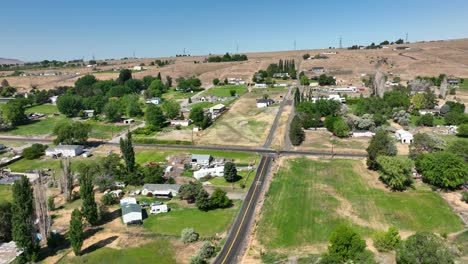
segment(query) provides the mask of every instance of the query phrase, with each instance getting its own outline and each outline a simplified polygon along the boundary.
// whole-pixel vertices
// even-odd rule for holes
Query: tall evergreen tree
[[[372,138],[367,149],[366,149],[368,154],[367,157],[367,166],[371,169],[375,170],[378,169],[377,157],[380,155],[392,156],[396,156],[397,151],[396,147],[392,140],[389,136],[384,130],[380,129],[376,133]]]
[[[296,107],[301,101],[301,95],[299,89],[296,87],[294,94],[294,103]]]
[[[120,138],[120,149],[125,162],[126,168],[128,173],[133,173],[135,170],[135,154],[132,143],[132,136],[130,130],[127,134],[127,139]]]
[[[297,146],[301,144],[304,140],[305,138],[305,134],[302,128],[302,126],[300,118],[296,115],[291,122],[290,127],[289,135],[292,145]]]
[[[162,80],[161,74],[159,71],[158,74],[156,78],[160,80]]]
[[[235,181],[235,180],[237,176],[237,170],[235,164],[231,162],[226,162],[224,168],[224,177],[227,182],[231,182]]]
[[[12,223],[12,232],[13,240],[15,241],[18,248],[25,252],[17,258],[19,263],[25,263],[29,261],[35,261],[37,257],[37,249],[35,232],[33,224],[34,215],[33,196],[33,189],[27,177],[23,176],[20,180],[16,181],[13,185]]]
[[[71,216],[69,234],[70,242],[74,252],[76,256],[79,256],[81,252],[81,248],[83,244],[84,236],[83,230],[82,217],[81,213],[78,209],[74,209]]]
[[[95,201],[93,179],[93,177],[96,172],[95,170],[96,168],[95,166],[89,165],[84,164],[80,169],[80,175],[79,179],[80,185],[80,195],[82,199],[82,211],[83,215],[86,219],[91,225],[96,225],[98,221],[98,216],[97,205]]]

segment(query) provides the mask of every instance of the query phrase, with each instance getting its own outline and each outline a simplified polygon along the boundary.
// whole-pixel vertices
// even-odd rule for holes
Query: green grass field
[[[187,99],[193,96],[198,92],[189,93],[185,93],[174,90],[176,89],[172,89],[162,95],[162,98],[165,99]]]
[[[62,122],[66,122],[68,120],[65,116],[61,115],[59,116],[36,120],[24,125],[21,125],[13,129],[6,132],[7,134],[19,136],[45,135],[53,133],[53,130],[56,125]]]
[[[146,150],[136,149],[136,161],[141,164],[149,162],[163,162],[167,156],[178,154],[209,154],[215,157],[222,157],[230,159],[233,159],[235,163],[247,164],[259,161],[258,155],[250,153],[236,152],[209,151],[200,150],[196,150],[189,152],[186,150],[172,150],[162,149],[157,151],[151,150]]]
[[[217,104],[213,102],[198,102],[196,103],[195,103],[188,105],[188,109],[189,108],[201,107],[205,109],[208,108],[209,108]]]
[[[462,81],[464,82],[459,85],[461,89],[468,90],[468,78],[466,78]]]
[[[44,105],[39,105],[27,108],[25,112],[28,113],[35,113],[50,114],[59,113],[59,112],[56,106],[51,104],[42,104]]]
[[[12,201],[12,189],[11,185],[0,185],[0,203],[8,201]]]
[[[232,183],[228,182],[223,178],[225,177],[216,177],[208,181],[212,184],[209,186],[218,187],[230,187],[234,186],[236,188],[240,188],[242,184],[245,184],[245,190],[248,190],[253,181],[253,179],[255,176],[256,171],[255,170],[250,172],[246,171],[238,171],[238,173],[239,179],[236,181]]]
[[[31,170],[50,169],[60,173],[60,159],[54,159],[47,157],[41,157],[43,158],[32,160],[22,159],[14,163],[7,166],[5,166],[15,172],[23,172]],[[71,161],[72,170],[76,170],[80,163],[92,162],[92,159],[80,158],[73,158]]]
[[[118,264],[116,263],[126,264],[130,263],[135,264],[143,264],[152,263],[171,264],[176,263],[175,256],[175,251],[174,249],[168,240],[158,238],[154,242],[138,247],[122,249],[118,250],[107,247],[102,247],[78,257],[67,257],[58,262],[63,264],[67,263],[76,264],[87,263],[92,264],[96,263],[103,264]]]
[[[103,123],[92,121],[87,121],[86,123],[90,124],[91,128],[91,131],[89,135],[90,138],[103,139],[110,139],[118,133],[119,133],[127,129],[128,129],[129,126],[125,125],[118,125]]]
[[[143,226],[153,232],[158,234],[180,236],[182,229],[189,227],[193,228],[202,237],[215,236],[216,234],[224,232],[233,220],[235,215],[240,207],[240,201],[234,201],[234,206],[230,208],[212,210],[205,212],[193,207],[191,208],[183,207],[174,203],[167,203],[171,211],[165,214],[151,215],[146,219],[144,221]]]
[[[327,242],[332,230],[339,224],[351,225],[364,236],[368,236],[375,230],[383,226],[393,225],[403,230],[412,231],[454,232],[462,229],[463,225],[458,217],[437,194],[425,188],[403,192],[392,192],[376,188],[368,184],[364,177],[376,177],[371,175],[362,176],[353,169],[362,168],[360,173],[367,173],[366,169],[361,167],[360,161],[346,160],[324,160],[314,161],[301,158],[291,161],[275,175],[271,183],[264,206],[260,222],[258,235],[261,243],[270,249],[291,248],[317,243]]]
[[[445,125],[445,121],[443,117],[434,117],[434,126],[441,125]],[[417,126],[417,122],[420,118],[420,116],[411,115],[410,118],[410,124],[415,127]]]
[[[237,95],[240,96],[247,92],[247,87],[244,85],[226,85],[224,86],[217,86],[209,89],[202,93],[201,96],[212,95],[220,97],[231,97],[230,90],[235,90]]]

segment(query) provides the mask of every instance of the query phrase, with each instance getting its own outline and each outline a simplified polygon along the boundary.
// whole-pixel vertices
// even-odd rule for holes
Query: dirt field
[[[318,150],[323,151],[327,151],[331,152],[333,147],[333,151],[345,153],[354,153],[365,154],[370,138],[363,137],[361,138],[347,138],[341,139],[337,137],[332,137],[331,133],[324,129],[314,131],[316,130],[305,130],[305,141],[299,146],[294,148],[297,150],[308,151]]]
[[[208,56],[201,56],[170,58],[159,58],[163,60],[174,60],[175,63],[161,68],[157,66],[144,66],[147,70],[140,72],[132,73],[135,77],[140,78],[146,75],[155,75],[160,71],[164,79],[167,74],[175,78],[182,76],[196,76],[200,78],[204,86],[210,86],[212,79],[216,77],[222,79],[230,77],[238,77],[250,82],[254,72],[266,68],[268,64],[276,62],[280,59],[295,59],[300,65],[299,70],[309,70],[315,66],[324,66],[326,71],[337,72],[342,74],[335,74],[341,85],[350,84],[361,85],[361,74],[374,74],[377,61],[386,61],[382,66],[384,71],[400,77],[405,81],[420,75],[438,75],[442,73],[468,78],[468,39],[408,44],[403,45],[411,48],[407,50],[394,50],[395,46],[390,46],[386,49],[372,50],[358,50],[336,49],[337,54],[327,55],[329,59],[312,60],[302,61],[302,55],[306,53],[313,55],[331,51],[327,49],[315,50],[285,51],[258,53],[247,53],[249,60],[241,62],[205,63],[193,63],[202,61]],[[29,90],[32,84],[37,85],[39,89],[49,89],[57,86],[73,84],[76,78],[69,79],[64,76],[29,76],[27,77],[5,77],[12,85]],[[98,70],[105,71],[113,69],[131,68],[142,63],[148,64],[156,58],[118,60],[108,61],[108,66],[100,66]],[[93,71],[89,68],[82,67],[70,69],[51,69],[46,71],[74,72],[82,75]],[[118,71],[114,72],[95,74],[98,79],[109,79],[118,77]],[[35,72],[45,72],[43,69]]]
[[[213,125],[204,131],[199,133],[195,141],[197,144],[218,145],[226,145],[249,146],[251,147],[264,145],[263,144],[272,124],[279,107],[277,104],[266,108],[256,108],[256,99],[262,98],[265,93],[269,95],[271,99],[277,101],[281,100],[280,96],[284,96],[288,91],[285,89],[254,89],[253,91],[244,95],[232,105],[228,111],[215,121]]]

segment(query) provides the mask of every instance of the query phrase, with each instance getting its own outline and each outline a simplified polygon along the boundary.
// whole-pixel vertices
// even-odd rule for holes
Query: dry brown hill
[[[316,66],[325,67],[326,71],[335,75],[342,85],[361,85],[362,74],[373,74],[379,62],[383,71],[398,76],[403,80],[409,80],[419,75],[424,76],[431,76],[443,73],[456,76],[468,78],[468,39],[424,42],[400,45],[410,48],[406,50],[396,50],[397,44],[384,49],[374,50],[321,49],[315,50],[286,51],[251,53],[247,53],[249,60],[241,62],[205,63],[193,63],[203,61],[208,56],[199,56],[168,58],[162,58],[176,61],[175,63],[164,67],[152,66],[146,66],[146,71],[134,73],[134,77],[142,77],[146,75],[157,75],[160,71],[162,76],[169,75],[175,78],[182,76],[196,76],[200,78],[205,86],[211,85],[212,79],[216,77],[222,79],[230,77],[237,77],[246,80],[251,80],[253,73],[260,69],[264,69],[271,63],[276,62],[280,59],[295,59],[299,64],[299,69],[307,71]],[[62,85],[71,85],[78,77],[73,78],[69,76],[33,76],[19,77],[5,77],[11,85],[21,87],[26,90],[30,89],[31,85],[35,85],[40,89],[48,89]],[[99,69],[106,70],[125,68],[130,68],[141,63],[149,64],[154,58],[146,58],[142,59],[118,60],[109,61],[109,65]],[[337,54],[330,54],[328,59],[303,60],[302,55],[306,53],[314,55],[327,52],[337,52]],[[71,72],[82,74],[93,73],[90,68],[64,69],[46,70],[51,71]],[[117,72],[95,74],[98,79],[110,79],[119,76]]]

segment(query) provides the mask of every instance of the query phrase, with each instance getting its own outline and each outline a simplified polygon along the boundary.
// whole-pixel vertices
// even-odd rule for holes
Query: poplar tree
[[[81,252],[81,248],[82,248],[84,237],[82,220],[82,216],[81,212],[77,209],[74,209],[71,216],[69,233],[70,241],[71,245],[76,256],[79,256]]]
[[[84,164],[79,168],[80,174],[79,180],[80,184],[80,195],[82,199],[82,211],[83,215],[86,219],[91,225],[96,225],[98,221],[98,216],[97,205],[95,201],[94,193],[93,176],[95,172],[96,167],[90,165]]]
[[[127,132],[127,138],[125,139],[121,138],[120,141],[120,149],[125,162],[126,168],[128,173],[133,173],[135,170],[135,154],[132,143],[132,137],[131,132]]]

